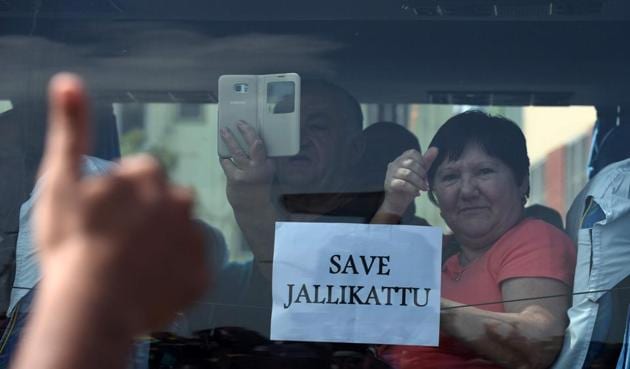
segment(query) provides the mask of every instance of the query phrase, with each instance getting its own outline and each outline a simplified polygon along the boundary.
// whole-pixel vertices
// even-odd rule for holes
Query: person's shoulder
[[[510,278],[533,277],[541,277],[559,280],[568,286],[572,285],[577,250],[567,235],[561,230],[541,220],[527,218],[516,226],[491,249],[490,263],[493,267],[498,281],[503,281]]]
[[[531,218],[525,218],[505,234],[497,243],[493,248],[494,253],[508,253],[512,250],[518,249],[521,252],[533,251],[537,249],[561,250],[571,252],[575,249],[574,244],[565,232],[550,224],[542,220]]]
[[[571,243],[570,239],[564,231],[549,223],[543,220],[532,218],[525,218],[518,224],[514,228],[513,236],[528,240],[541,240],[548,239],[561,240],[565,242]]]

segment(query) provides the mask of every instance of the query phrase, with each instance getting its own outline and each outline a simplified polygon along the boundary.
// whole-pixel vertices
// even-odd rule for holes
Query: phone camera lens
[[[234,88],[237,93],[247,93],[248,89],[248,85],[244,83],[234,84]]]

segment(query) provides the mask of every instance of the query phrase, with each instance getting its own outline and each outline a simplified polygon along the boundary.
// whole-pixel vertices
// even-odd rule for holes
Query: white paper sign
[[[277,222],[276,226],[273,271],[273,301],[271,339],[279,340],[417,345],[438,346],[441,275],[441,248],[442,236],[440,228],[414,226],[319,223]]]

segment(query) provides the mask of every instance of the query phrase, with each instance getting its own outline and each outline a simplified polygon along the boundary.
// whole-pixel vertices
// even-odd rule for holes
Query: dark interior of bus
[[[114,94],[114,100],[128,99],[130,94],[141,100],[166,100],[171,99],[212,101],[216,98],[215,81],[219,74],[272,72],[276,70],[296,70],[304,74],[333,77],[364,102],[396,102],[451,103],[487,105],[622,105],[630,102],[627,86],[630,82],[627,36],[630,32],[630,4],[623,0],[518,1],[514,0],[494,1],[379,0],[342,2],[330,1],[187,1],[185,5],[170,1],[113,1],[17,1],[7,0],[0,3],[1,30],[3,34],[18,37],[39,36],[51,41],[4,45],[1,52],[5,67],[0,75],[5,82],[0,88],[4,96],[7,88],[22,86],[25,77],[35,81],[58,67],[80,66],[93,88],[101,93]],[[145,77],[151,77],[151,92],[146,91]],[[145,64],[139,69],[134,60]]]

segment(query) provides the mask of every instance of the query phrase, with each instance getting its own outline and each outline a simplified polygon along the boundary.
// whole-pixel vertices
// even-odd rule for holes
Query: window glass
[[[576,195],[585,186],[588,147],[596,115],[594,107],[487,107],[481,106],[398,104],[386,106],[375,104],[362,104],[364,115],[363,124],[365,129],[387,117],[391,123],[407,128],[418,140],[422,148],[426,149],[439,127],[454,113],[477,109],[508,117],[516,122],[523,131],[527,141],[531,165],[530,178],[531,188],[528,205],[538,204],[548,206],[562,214],[566,213]],[[147,151],[158,156],[174,181],[193,187],[198,196],[197,210],[200,217],[210,224],[215,225],[224,232],[230,252],[230,258],[236,260],[252,257],[244,244],[230,207],[222,190],[225,186],[225,176],[220,167],[216,165],[217,123],[217,104],[185,104],[199,112],[200,125],[190,126],[181,123],[189,120],[180,114],[183,104],[134,104],[116,103],[114,107],[120,132],[120,139],[123,156]],[[427,220],[430,224],[448,228],[440,216],[439,210],[425,195],[416,199],[416,215]],[[548,127],[558,125],[556,133],[550,132]],[[131,111],[143,111],[130,117]],[[548,135],[553,135],[554,139],[550,140]]]
[[[597,328],[587,333],[583,325],[569,326],[572,336],[583,339],[559,358],[557,368],[583,367],[570,360],[586,356],[592,367],[609,367],[619,353],[629,300],[627,276],[617,260],[626,260],[616,237],[607,236],[606,247],[596,244],[598,228],[628,221],[624,180],[605,173],[589,183],[587,167],[602,168],[630,157],[623,139],[628,138],[628,52],[623,48],[630,28],[630,10],[620,0],[502,4],[476,0],[465,6],[456,1],[330,2],[191,2],[185,6],[171,1],[36,1],[32,8],[14,1],[0,1],[0,213],[0,320],[28,316],[28,297],[36,294],[40,273],[30,230],[31,205],[36,201],[37,172],[45,136],[47,80],[56,72],[70,70],[83,76],[91,94],[92,144],[84,169],[86,175],[105,174],[122,158],[145,152],[158,158],[171,180],[195,190],[195,216],[206,234],[206,256],[217,277],[211,289],[163,330],[138,339],[134,352],[135,368],[350,368],[550,367],[562,347],[570,304],[580,304],[571,321],[587,321]],[[442,287],[442,334],[439,348],[368,344],[269,341],[275,221],[331,223],[381,223],[439,227],[443,234]],[[299,73],[301,82],[272,82],[251,101],[234,99],[235,122],[222,122],[236,137],[231,157],[220,157],[218,78],[223,75],[250,76],[229,92],[235,94],[256,89],[256,75]],[[248,128],[263,135],[258,115],[272,112],[275,125],[260,140],[265,145],[288,145],[299,136],[298,154],[255,160],[236,120],[247,120]],[[593,192],[616,196],[614,201],[594,203]],[[596,295],[590,295],[593,281],[605,281]],[[432,143],[441,149],[429,160],[426,155]],[[394,179],[404,178],[407,188],[395,187]],[[625,231],[620,227],[601,233],[609,236]],[[2,344],[0,357],[12,355]],[[549,321],[541,328],[529,322]],[[297,126],[291,119],[300,108]],[[543,337],[526,336],[539,331]]]
[[[12,106],[10,101],[8,100],[0,100],[0,113],[3,113],[11,109]]]

